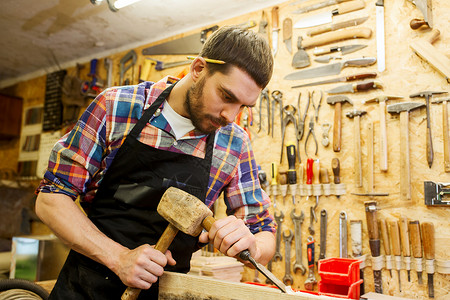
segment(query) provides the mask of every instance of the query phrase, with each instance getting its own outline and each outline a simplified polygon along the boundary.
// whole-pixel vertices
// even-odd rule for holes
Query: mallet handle
[[[155,249],[161,251],[159,252],[165,253],[177,234],[179,230],[174,226],[170,223],[169,224],[163,233],[158,241],[155,246]],[[121,300],[133,300],[137,299],[141,291],[141,289],[129,287],[127,287],[127,288],[121,297]]]

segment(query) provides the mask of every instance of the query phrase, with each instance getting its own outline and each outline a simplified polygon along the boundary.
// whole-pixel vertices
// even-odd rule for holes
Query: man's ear
[[[195,60],[191,63],[190,70],[191,76],[193,81],[196,82],[206,70],[205,69],[207,65],[207,63],[203,57],[198,57],[194,59]]]

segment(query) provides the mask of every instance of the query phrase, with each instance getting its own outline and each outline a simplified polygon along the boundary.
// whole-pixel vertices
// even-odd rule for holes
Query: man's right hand
[[[166,264],[175,265],[176,261],[174,260],[170,251],[168,249],[165,254],[164,254],[147,244],[146,244],[131,250],[125,250],[119,257],[118,265],[116,267],[114,271],[125,285],[141,289],[146,289],[150,288],[152,284],[156,282],[161,275],[163,274]]]

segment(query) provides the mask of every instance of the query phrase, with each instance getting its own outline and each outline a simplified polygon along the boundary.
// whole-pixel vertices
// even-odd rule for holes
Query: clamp
[[[285,136],[286,130],[286,126],[291,123],[295,124],[294,125],[295,132],[297,133],[298,131],[297,120],[296,122],[295,114],[297,110],[293,105],[287,105],[283,108],[283,112],[285,115],[284,119],[282,121],[282,139],[281,148],[280,165],[282,162]],[[298,152],[298,156],[299,162],[301,162],[299,150]],[[297,138],[297,149],[299,149],[299,141]]]
[[[315,146],[315,155],[317,155],[318,149],[318,145],[314,130],[314,118],[310,116],[309,129],[306,139],[305,144],[305,154],[309,157],[307,153],[307,150],[308,140],[311,134],[312,134],[313,138],[314,138]]]

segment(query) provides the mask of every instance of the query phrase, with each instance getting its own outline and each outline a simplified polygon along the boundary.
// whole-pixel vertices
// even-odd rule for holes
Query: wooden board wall
[[[331,160],[336,157],[340,159],[342,182],[346,184],[347,193],[338,200],[335,196],[321,197],[316,211],[319,216],[320,209],[326,209],[328,213],[327,257],[338,256],[338,220],[340,211],[346,211],[349,220],[363,220],[363,254],[370,254],[363,202],[368,198],[351,195],[352,192],[366,192],[368,187],[367,180],[367,126],[374,122],[374,164],[374,192],[390,193],[388,197],[378,197],[379,217],[389,220],[405,216],[412,220],[433,222],[436,229],[436,258],[443,260],[450,260],[448,253],[450,241],[450,212],[448,208],[424,206],[423,181],[450,182],[450,175],[444,172],[443,161],[442,105],[431,105],[431,122],[435,155],[432,169],[427,166],[425,145],[426,129],[425,109],[416,110],[410,114],[410,132],[412,201],[400,200],[399,186],[400,182],[400,145],[399,141],[400,127],[398,117],[387,115],[389,172],[381,172],[379,166],[379,117],[377,104],[363,105],[362,101],[384,94],[403,96],[407,101],[410,94],[425,90],[449,91],[449,85],[443,77],[411,51],[409,44],[416,39],[427,37],[431,32],[424,30],[412,31],[408,24],[413,17],[421,17],[420,11],[407,0],[385,1],[386,55],[386,70],[377,77],[384,84],[384,89],[350,96],[355,108],[364,109],[368,113],[361,118],[361,134],[364,184],[362,188],[355,187],[354,172],[354,149],[353,121],[344,116],[352,108],[348,105],[343,106],[342,123],[342,150],[338,153],[333,152],[331,144],[326,148],[321,145],[322,133],[320,124],[333,122],[334,108],[326,103],[326,92],[323,98],[315,130],[319,145],[318,155],[311,157],[320,159],[321,165],[331,173]],[[292,89],[293,82],[285,81],[283,77],[294,70],[291,66],[292,55],[287,52],[280,31],[279,50],[275,59],[274,75],[268,87],[270,91],[279,90],[283,92],[284,104],[296,105],[299,92],[328,89],[339,84],[300,89]],[[273,138],[262,132],[256,133],[258,121],[258,107],[254,111],[254,122],[251,128],[252,143],[257,162],[269,176],[271,162],[279,162],[281,140],[279,115],[275,119],[275,132],[279,132]],[[407,282],[406,272],[402,271],[402,293],[398,292],[396,271],[391,279],[388,272],[383,271],[383,287],[386,294],[416,298],[427,297],[426,285],[418,286],[415,272],[411,273],[411,282]],[[369,47],[344,57],[376,56],[375,23],[375,0],[365,0],[366,8],[361,11],[334,18],[336,22],[366,15],[371,17],[360,27],[370,27],[373,32],[372,38],[360,41]],[[45,76],[15,85],[7,89],[10,94],[24,98],[24,109],[44,102]],[[447,54],[450,43],[449,13],[450,3],[444,0],[433,0],[434,26],[441,31],[441,38],[434,45],[438,51]],[[302,16],[290,13],[297,8],[320,0],[293,5],[297,1],[289,1],[279,6],[280,24],[289,16],[295,23]],[[309,207],[314,204],[314,197],[309,198],[297,196],[297,208],[305,211],[305,220],[302,226],[303,245],[308,235]],[[444,299],[450,290],[450,275],[435,274],[435,294],[437,299]],[[251,20],[260,21],[262,10],[218,23],[216,25],[238,24]],[[13,144],[2,150],[1,163],[13,167],[18,145]],[[166,75],[176,75],[185,70],[184,66],[160,71],[153,70],[147,79],[155,82]],[[153,44],[134,49],[138,55],[133,78],[131,69],[125,75],[134,84],[138,82],[139,67],[143,65],[142,49]],[[119,62],[126,52],[110,56],[113,62],[113,85],[119,85]],[[372,269],[368,266],[365,270],[366,291],[373,291]],[[156,55],[151,57],[166,62],[185,60],[185,56]],[[288,195],[284,206],[280,196],[276,201],[287,216],[293,206]],[[284,278],[284,261],[273,264],[273,271],[278,278]],[[297,37],[301,35],[305,37],[307,29],[294,29],[292,45],[295,53]],[[294,275],[294,288],[302,288],[306,275]],[[315,223],[316,257],[319,252],[319,223]],[[98,71],[101,78],[106,79],[103,59],[99,58]],[[294,228],[290,217],[286,217],[282,229]],[[306,162],[303,137],[300,143],[301,161]],[[293,127],[288,127],[285,140],[292,140],[294,136]],[[89,65],[87,61],[81,75],[83,79],[88,79]],[[341,75],[359,73],[362,69],[344,69]],[[253,280],[254,272],[248,269],[244,275],[244,280]],[[165,41],[196,33],[201,29],[175,36]],[[265,10],[268,17],[270,30],[271,7]],[[314,57],[309,49],[313,67],[320,65],[313,61]],[[313,109],[310,105],[307,121],[313,114]],[[377,66],[373,65],[366,70],[377,71]],[[285,156],[281,167],[287,168]],[[352,44],[352,40],[336,44]],[[313,153],[312,144],[309,144],[309,153]],[[351,256],[350,235],[349,237],[349,253]],[[302,260],[306,266],[306,253]],[[332,127],[329,133],[332,144]],[[284,247],[282,243],[281,250],[284,257]],[[292,247],[292,263],[295,260]],[[68,69],[68,74],[76,71]],[[331,7],[320,10],[326,11]]]

